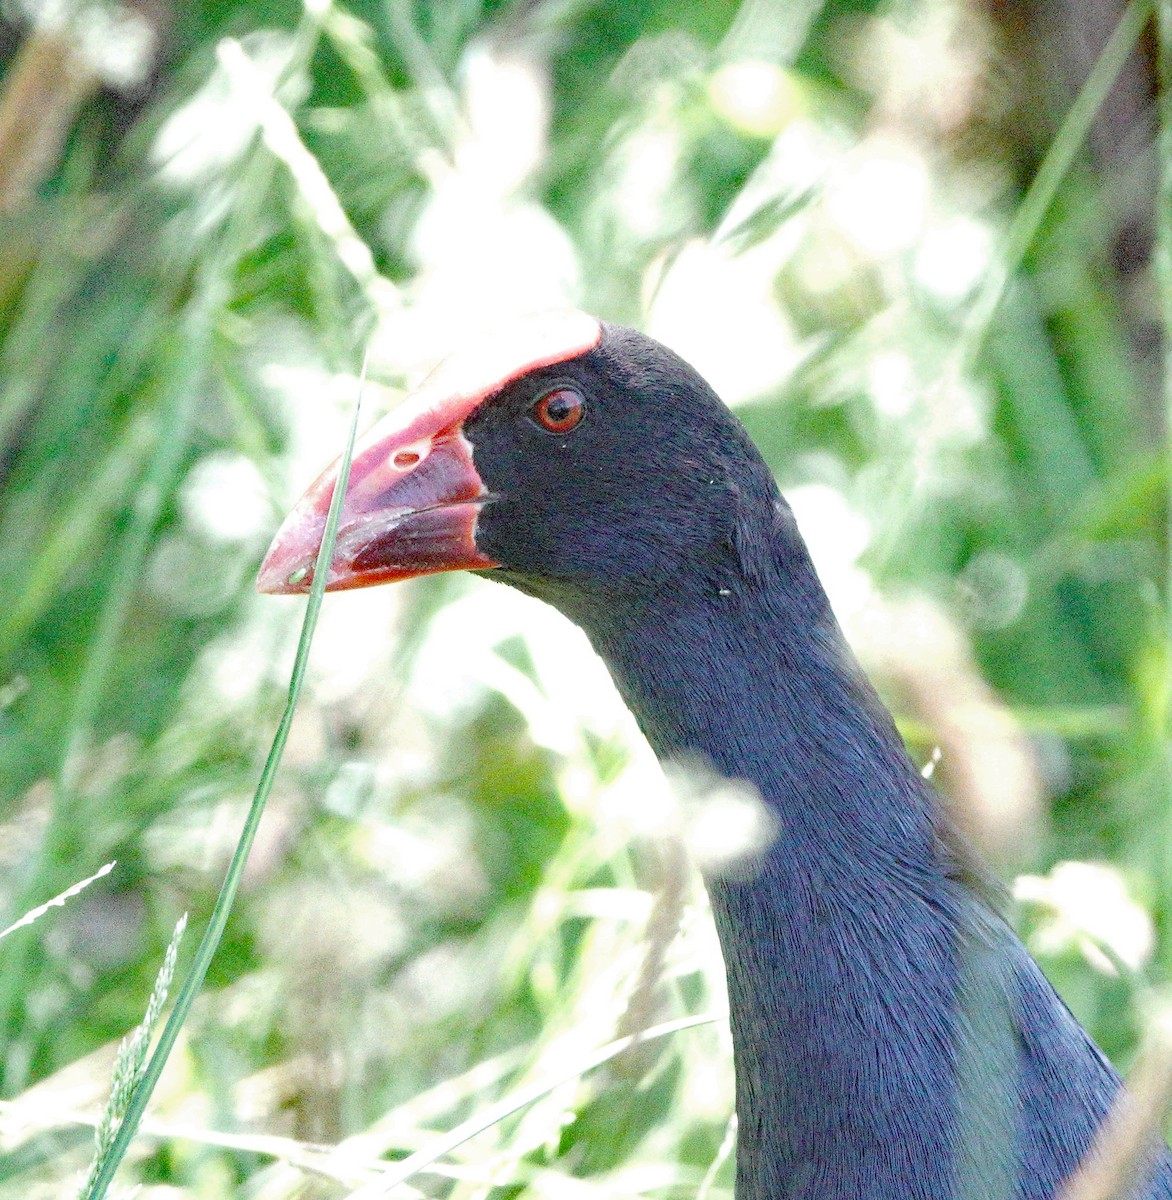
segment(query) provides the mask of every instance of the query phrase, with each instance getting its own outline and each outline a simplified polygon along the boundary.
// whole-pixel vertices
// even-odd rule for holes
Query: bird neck
[[[726,876],[707,880],[726,965],[736,1065],[740,1134],[738,1200],[801,1192],[806,1174],[833,1164],[858,1178],[836,1180],[842,1195],[867,1194],[865,1173],[881,1166],[867,1159],[901,1145],[924,1157],[923,1179],[939,1178],[952,1104],[950,1026],[956,983],[956,930],[968,901],[942,865],[932,803],[891,722],[846,645],[804,549],[790,550],[785,576],[699,594],[666,591],[641,608],[604,605],[583,623],[660,758],[703,757],[724,777],[750,781],[774,816],[775,837],[765,852]],[[852,1167],[842,1165],[846,1145],[857,1147]]]
[[[780,833],[769,856],[803,873],[822,864],[870,879],[891,866],[932,858],[935,852],[935,809],[929,793],[909,759],[893,722],[848,648],[808,559],[805,571],[763,584],[713,588],[705,595],[665,592],[643,605],[600,604],[583,624],[653,748],[663,761],[701,757],[723,777],[751,782],[780,823]]]

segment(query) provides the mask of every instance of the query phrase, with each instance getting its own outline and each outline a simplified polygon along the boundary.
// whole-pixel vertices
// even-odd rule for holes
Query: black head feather
[[[764,579],[777,559],[771,542],[793,528],[769,471],[739,422],[698,374],[672,351],[633,330],[606,324],[599,345],[580,357],[524,375],[479,409],[464,425],[479,473],[493,497],[480,516],[476,541],[513,585],[575,610],[587,596],[636,605],[662,593],[664,587],[714,593]],[[533,415],[534,404],[557,387],[574,389],[585,401],[584,419],[568,434],[550,433]]]

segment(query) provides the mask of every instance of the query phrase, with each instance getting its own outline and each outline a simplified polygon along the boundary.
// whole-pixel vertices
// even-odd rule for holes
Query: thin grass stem
[[[34,923],[54,907],[61,907],[92,884],[111,872],[117,863],[112,860],[88,877],[79,881],[52,898],[30,911],[4,929],[0,931],[0,941],[17,930]]]
[[[542,1098],[559,1087],[616,1058],[636,1044],[713,1022],[721,1018],[709,1013],[680,1018],[612,1041],[584,1060],[574,1064],[572,1068],[511,1093],[498,1102],[480,1111],[445,1134],[439,1136],[427,1146],[390,1167],[381,1177],[363,1186],[349,1196],[347,1200],[377,1200],[436,1162],[466,1141]]]
[[[277,773],[304,682],[309,652],[321,607],[349,474],[366,371],[364,360],[356,402],[321,545],[315,564],[314,575],[290,681],[288,698],[249,809],[246,821],[194,960],[154,1050],[127,1106],[117,1133],[83,1200],[102,1200],[138,1128],[150,1098],[194,1002],[224,932],[255,836]]]

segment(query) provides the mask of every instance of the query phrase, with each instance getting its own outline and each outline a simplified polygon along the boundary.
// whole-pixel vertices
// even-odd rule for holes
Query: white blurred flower
[[[253,462],[241,454],[223,452],[204,456],[189,472],[183,484],[180,501],[185,520],[209,540],[215,542],[242,542],[254,539],[271,526],[272,515],[267,490]]]
[[[78,0],[11,0],[0,7],[8,21],[26,21],[40,33],[54,35],[69,34],[76,50],[89,68],[107,86],[120,90],[129,90],[141,84],[149,71],[158,46],[158,35],[146,12],[124,3],[82,2]]]
[[[401,588],[382,587],[357,590],[344,595],[328,597],[321,610],[314,641],[312,674],[316,701],[321,704],[344,700],[359,693],[367,681],[387,675],[392,643],[389,634],[395,627],[405,594]]]
[[[606,738],[633,725],[604,666],[595,654],[584,634],[549,606],[503,587],[480,587],[444,608],[430,624],[425,641],[416,657],[412,681],[417,704],[440,718],[469,707],[486,688],[501,694],[523,715],[534,742],[562,754],[571,754],[578,746],[584,730]],[[514,638],[523,638],[537,679],[507,662],[496,649],[500,644]]]
[[[878,411],[885,416],[893,418],[905,417],[914,407],[918,393],[918,385],[912,360],[905,352],[896,349],[879,351],[869,361],[867,367],[868,389]]]
[[[666,767],[666,776],[679,805],[682,822],[682,837],[692,857],[705,872],[727,878],[750,876],[762,854],[767,851],[777,834],[777,818],[765,804],[754,787],[745,781],[724,779],[701,762],[674,762]]]
[[[922,155],[909,143],[889,136],[876,136],[861,144],[829,181],[826,191],[825,206],[828,216],[859,250],[874,259],[881,259],[910,248],[919,237],[927,214],[931,191],[931,179],[928,165]]]
[[[634,749],[627,763],[617,777],[599,791],[597,799],[598,822],[599,826],[627,830],[632,837],[659,838],[678,834],[678,803],[659,761],[647,745],[643,743]]]
[[[670,224],[669,211],[678,194],[678,175],[681,151],[680,129],[673,124],[659,122],[642,126],[623,142],[617,153],[617,177],[614,183],[616,210],[631,235],[638,240],[656,237]]]
[[[925,232],[915,255],[914,273],[917,280],[924,288],[942,300],[954,302],[962,300],[974,289],[989,269],[993,253],[993,239],[990,229],[984,224],[968,216],[956,216],[930,226]]]
[[[277,501],[282,512],[293,503],[324,468],[344,451],[352,410],[361,392],[360,433],[403,398],[401,392],[378,383],[369,376],[376,370],[390,375],[396,368],[371,354],[368,375],[364,383],[354,374],[330,371],[316,358],[301,329],[292,324],[271,326],[256,349],[257,373],[264,388],[277,395],[281,409],[288,414],[289,440],[284,456],[283,481],[288,489]],[[272,513],[274,531],[278,514]]]
[[[709,96],[714,108],[732,124],[750,135],[761,137],[775,136],[795,116],[800,104],[800,93],[792,77],[775,63],[757,59],[741,59],[723,65],[715,71],[709,84]]]
[[[550,111],[547,80],[535,61],[518,54],[502,54],[482,43],[471,46],[461,64],[462,104],[467,123],[467,135],[456,150],[456,171],[478,179],[496,195],[505,195],[522,186],[544,156]]]
[[[1049,911],[1031,939],[1032,948],[1042,954],[1051,954],[1075,945],[1097,969],[1109,974],[1117,974],[1115,965],[1100,947],[1106,947],[1121,961],[1135,971],[1148,962],[1154,947],[1154,933],[1149,915],[1129,894],[1125,880],[1115,868],[1105,864],[1070,861],[1057,864],[1048,876],[1022,875],[1014,882],[1013,894],[1016,899],[1046,907]]]
[[[219,175],[247,149],[261,125],[262,115],[244,80],[227,68],[221,56],[207,81],[162,123],[151,150],[164,178],[180,186],[186,187]],[[278,86],[294,51],[292,38],[269,30],[249,35],[245,40],[249,62],[269,94]]]
[[[956,581],[956,590],[972,625],[989,629],[1002,629],[1016,621],[1024,609],[1029,596],[1030,586],[1028,573],[1016,558],[994,550],[985,550],[977,554],[968,562]]]
[[[872,540],[872,529],[867,519],[852,508],[842,494],[826,484],[807,484],[787,490],[786,496],[808,547],[818,574],[840,621],[847,624],[872,602],[873,588],[869,574],[857,564]]]
[[[793,373],[804,353],[790,324],[773,299],[773,284],[789,247],[776,237],[738,254],[727,243],[695,242],[687,244],[666,272],[647,317],[647,332],[682,355],[729,405],[735,405],[776,389]]]
[[[548,79],[535,62],[515,52],[505,55],[483,44],[471,48],[462,65],[462,111],[466,117],[450,163],[434,154],[421,163],[431,177],[432,193],[412,232],[409,250],[418,267],[410,307],[388,316],[375,334],[378,355],[407,375],[433,365],[471,333],[483,331],[486,313],[498,319],[576,303],[580,271],[571,239],[548,211],[526,195],[527,182],[545,158],[549,112]]]
[[[598,796],[597,816],[600,826],[626,829],[631,837],[670,838],[681,840],[693,861],[705,872],[724,877],[739,877],[752,872],[762,853],[767,850],[777,833],[777,819],[749,782],[722,778],[702,758],[687,759],[661,764],[641,738],[631,748],[630,759],[621,773]]]

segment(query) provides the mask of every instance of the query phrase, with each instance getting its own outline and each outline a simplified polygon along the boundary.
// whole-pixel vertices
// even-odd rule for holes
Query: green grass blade
[[[1159,143],[1160,175],[1156,206],[1156,233],[1155,262],[1163,325],[1163,378],[1165,425],[1168,453],[1172,455],[1172,347],[1172,0],[1160,0],[1157,9],[1159,37],[1158,59]],[[1172,582],[1172,560],[1165,564],[1165,635],[1162,707],[1162,721],[1165,737],[1172,731]],[[1172,847],[1167,826],[1172,823],[1172,759],[1165,755],[1165,831],[1160,843],[1163,848],[1160,878],[1163,882],[1162,906],[1165,918],[1172,909]],[[1168,470],[1165,481],[1170,505],[1172,501],[1172,470]]]
[[[287,702],[275,734],[241,834],[211,916],[189,972],[155,1048],[127,1106],[117,1133],[83,1200],[102,1200],[138,1127],[154,1089],[203,982],[224,931],[244,868],[281,760],[303,685],[311,644],[321,606],[338,527],[342,502],[347,486],[366,370],[364,362],[356,403],[317,561],[291,677]]]
[[[55,865],[65,857],[60,848],[70,829],[77,826],[77,779],[92,743],[96,718],[131,607],[166,500],[180,477],[198,401],[197,374],[210,329],[206,306],[196,303],[187,319],[183,341],[173,359],[173,370],[155,444],[136,492],[127,528],[120,541],[111,579],[79,679],[63,744],[54,791],[54,815],[18,906],[18,912],[31,906],[53,888]],[[12,1014],[18,1010],[26,956],[32,953],[32,946],[19,939],[0,976],[0,1029],[10,1028]]]
[[[991,269],[975,299],[960,342],[961,370],[969,367],[980,350],[1010,281],[1017,272],[1076,157],[1104,100],[1111,89],[1153,11],[1153,0],[1132,0],[1089,74],[1013,218],[999,262]]]

